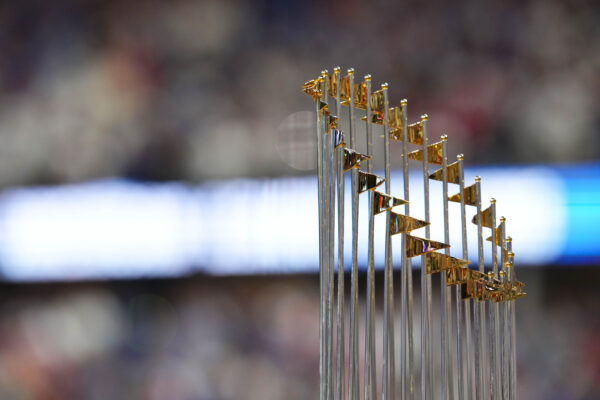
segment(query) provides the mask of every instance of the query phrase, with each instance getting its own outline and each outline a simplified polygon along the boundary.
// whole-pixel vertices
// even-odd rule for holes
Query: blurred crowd
[[[0,302],[0,398],[15,400],[196,400],[229,399],[262,400],[302,400],[318,398],[318,282],[316,277],[209,278],[181,280],[110,283],[53,284],[3,286]],[[595,294],[598,271],[554,271],[528,270],[521,273],[530,295],[520,300],[517,307],[519,388],[519,399],[566,400],[594,400],[600,396],[600,348],[598,338],[600,301]],[[378,312],[377,345],[381,355],[381,308]],[[434,300],[434,319],[439,317],[437,296]],[[364,322],[364,309],[361,304],[360,323]],[[417,327],[419,311],[417,302],[415,312]],[[577,287],[578,291],[567,291],[564,287]]]
[[[408,98],[410,119],[428,112],[432,135],[449,134],[451,152],[464,152],[469,163],[571,162],[596,159],[600,154],[599,132],[600,80],[600,4],[588,0],[484,1],[423,2],[303,1],[178,0],[174,1],[27,0],[0,4],[0,170],[1,186],[79,181],[108,176],[123,176],[145,180],[202,180],[225,177],[306,173],[306,167],[299,169],[277,147],[292,141],[294,152],[309,152],[313,133],[280,128],[281,123],[296,112],[312,109],[311,100],[300,93],[301,84],[333,65],[356,68],[358,76],[371,73],[375,84],[389,81],[392,104]]]

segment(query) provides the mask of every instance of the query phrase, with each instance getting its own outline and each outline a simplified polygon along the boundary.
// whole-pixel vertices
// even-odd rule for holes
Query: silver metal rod
[[[345,296],[344,287],[344,228],[345,186],[344,161],[344,150],[342,145],[337,150],[337,196],[338,200],[337,205],[338,227],[338,272],[337,295],[337,324],[336,359],[336,400],[344,400],[345,372],[345,317],[344,300]],[[335,70],[337,92],[336,95],[336,115],[341,118],[340,89],[340,68],[336,66]]]
[[[373,209],[374,195],[373,191],[368,191],[368,254],[366,306],[365,341],[364,387],[364,400],[376,400],[376,364],[375,341],[375,277],[374,254],[374,214]],[[373,137],[372,128],[370,120],[371,116],[371,108],[370,104],[371,92],[371,76],[367,75],[364,79],[366,83],[367,100],[366,105],[366,153],[372,157],[373,155]],[[367,168],[369,173],[373,173],[373,162],[370,158],[367,162]]]
[[[502,380],[502,400],[509,400],[509,353],[510,343],[508,317],[508,303],[504,301],[500,303],[501,324],[500,328],[501,336],[501,358]],[[501,249],[501,263],[502,279],[503,284],[508,283],[508,272],[506,266],[506,219],[502,216],[499,221],[503,228],[500,232],[500,236],[499,241]]]
[[[334,209],[335,205],[335,190],[336,186],[335,182],[336,160],[333,155],[335,151],[333,141],[333,136],[330,132],[327,138],[329,142],[329,151],[328,155],[330,168],[328,185],[329,195],[329,207],[328,218],[329,232],[328,253],[329,257],[328,264],[327,283],[328,287],[327,306],[327,375],[328,387],[327,400],[333,400],[333,391],[334,387],[333,380],[333,336],[334,278],[335,219]]]
[[[325,381],[326,368],[325,363],[325,342],[324,338],[325,330],[325,284],[324,269],[326,264],[324,258],[324,213],[323,176],[323,139],[322,134],[320,108],[319,101],[316,101],[317,125],[317,165],[318,187],[319,223],[319,261],[320,283],[319,334],[319,386],[320,400],[325,400],[325,393],[326,388]]]
[[[476,367],[476,372],[478,377],[477,382],[477,394],[476,398],[485,400],[489,399],[489,389],[486,385],[487,368],[486,363],[487,347],[485,334],[486,330],[485,301],[477,301],[478,310],[474,310],[478,317],[476,320],[477,328],[478,356],[478,364]],[[485,273],[484,259],[483,236],[481,197],[481,178],[476,176],[477,207],[478,225],[477,223],[478,245],[478,258],[479,272]]]
[[[516,338],[516,313],[515,300],[509,300],[510,341],[510,395],[511,400],[517,399],[517,360],[516,349],[517,345]],[[506,244],[507,254],[509,254],[508,260],[507,261],[511,266],[509,270],[510,274],[509,279],[511,283],[516,282],[516,273],[512,258],[510,256],[511,251],[512,253],[512,238],[507,236]]]
[[[324,131],[326,143],[326,167],[327,179],[326,183],[327,187],[327,204],[326,208],[327,216],[327,257],[327,308],[326,312],[327,316],[327,333],[326,337],[327,359],[327,372],[326,376],[327,382],[327,391],[326,396],[327,400],[333,400],[333,303],[334,281],[334,267],[335,225],[334,211],[335,203],[335,188],[334,139],[327,125],[327,121],[324,120]],[[325,74],[324,78],[326,83],[325,88],[329,85],[327,70]],[[324,96],[325,102],[328,102],[327,93],[327,89],[324,89]]]
[[[488,341],[490,351],[489,356],[490,358],[489,369],[491,400],[498,400],[498,394],[496,389],[498,378],[496,368],[496,359],[497,355],[496,350],[496,316],[494,306],[490,301],[488,304],[490,323]],[[497,264],[496,237],[495,199],[492,198],[490,202],[491,218],[491,240],[492,238],[491,247],[492,270],[488,273],[488,277],[495,278],[497,273],[498,268]]]
[[[345,337],[344,280],[344,194],[345,188],[344,161],[343,146],[337,149],[338,157],[337,173],[338,195],[338,281],[337,304],[337,322],[336,373],[336,400],[344,400],[345,366],[345,349],[344,345]]]
[[[412,308],[412,264],[411,259],[406,256],[406,234],[402,234],[402,245],[401,250],[402,254],[401,289],[401,303],[402,325],[401,337],[402,383],[402,399],[414,399],[414,391],[413,348],[414,348]],[[401,100],[402,132],[403,138],[402,142],[404,193],[404,199],[408,202],[410,198],[409,191],[409,169],[407,145],[408,138],[407,107],[407,99]],[[405,215],[410,215],[410,203],[405,203]]]
[[[501,338],[501,365],[502,387],[502,393],[501,400],[509,400],[509,367],[508,363],[509,359],[508,354],[509,346],[508,305],[506,301],[500,302],[500,332],[502,333]],[[500,279],[503,284],[508,284],[506,269],[504,267],[500,273]]]
[[[492,352],[491,353],[492,358],[490,364],[490,376],[491,376],[493,399],[501,400],[501,386],[500,347],[500,333],[499,306],[499,302],[490,302],[489,305],[491,312],[491,335],[490,339]],[[492,236],[492,276],[497,279],[499,275],[497,250],[496,213],[496,200],[491,198],[491,214]]]
[[[471,338],[471,299],[462,300],[460,285],[456,285],[455,291],[457,307],[457,345],[459,380],[459,394],[458,398],[472,400],[474,391],[473,367],[474,363],[472,358],[473,354]],[[465,196],[464,191],[465,187],[464,180],[464,156],[461,154],[457,156],[459,172],[459,190],[460,196],[461,218],[462,256],[463,260],[468,260],[468,247],[467,232],[466,211]],[[463,306],[464,308],[465,334],[466,346],[464,346],[465,362],[462,366],[463,345],[461,331],[461,323],[462,319],[460,315],[463,314]],[[466,366],[466,373],[461,385],[461,379],[463,376],[463,367]]]
[[[358,285],[358,219],[359,215],[358,176],[358,170],[354,167],[351,172],[352,178],[352,259],[351,282],[351,304],[350,315],[349,358],[348,381],[348,400],[358,400],[359,396],[358,385]],[[349,68],[348,72],[350,79],[349,130],[349,140],[350,148],[355,149],[354,114],[354,70]]]
[[[421,280],[422,302],[421,311],[422,319],[421,323],[422,327],[421,335],[422,339],[422,364],[421,368],[422,380],[422,399],[430,399],[434,397],[433,384],[434,379],[433,370],[433,361],[431,348],[432,340],[432,295],[431,276],[426,274],[425,265],[425,257],[423,254],[421,264]],[[421,121],[423,132],[423,166],[424,188],[424,220],[430,222],[429,186],[428,147],[427,123],[428,116],[423,114]],[[425,226],[425,238],[430,239],[430,226]]]
[[[442,399],[450,399],[453,397],[452,378],[449,374],[453,371],[450,367],[449,334],[448,324],[450,315],[450,306],[451,302],[450,293],[446,284],[446,279],[447,273],[444,269],[441,274],[440,284],[441,314],[441,391]],[[449,243],[449,221],[448,198],[447,156],[447,135],[441,136],[442,142],[442,165],[443,203],[444,239],[444,243]],[[450,256],[450,248],[445,248],[445,254]]]
[[[391,216],[389,212],[386,212],[385,253],[384,297],[384,334],[383,391],[382,399],[387,400],[393,400],[395,392],[395,357],[394,334],[394,311],[392,255],[390,227],[391,221]],[[383,132],[384,136],[384,156],[385,190],[386,194],[391,195],[390,171],[389,136],[389,124],[388,117],[389,113],[388,84],[384,83],[382,87],[384,98]]]
[[[500,317],[500,303],[495,301],[494,301],[489,304],[493,311],[493,320],[494,324],[493,341],[494,347],[493,351],[494,355],[494,374],[495,378],[494,391],[494,399],[502,400],[502,378],[501,355],[501,340]]]

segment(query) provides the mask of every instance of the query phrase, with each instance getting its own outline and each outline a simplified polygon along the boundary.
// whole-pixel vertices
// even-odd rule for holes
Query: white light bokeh
[[[261,180],[240,180],[208,183],[196,188],[178,184],[145,184],[121,181],[104,181],[58,187],[19,189],[6,192],[0,199],[0,259],[3,275],[10,280],[47,280],[173,276],[199,271],[215,274],[243,274],[315,271],[318,264],[318,243],[316,177]],[[471,184],[476,173],[482,176],[483,208],[487,207],[492,194],[497,200],[497,217],[507,217],[507,234],[512,236],[517,264],[538,264],[551,263],[559,256],[564,238],[561,234],[567,224],[562,181],[551,169],[539,167],[502,169],[484,168],[466,171],[466,184]],[[443,242],[441,183],[431,180],[431,238]],[[421,172],[413,171],[411,175],[411,215],[423,219],[423,181]],[[450,203],[451,254],[460,257],[460,214],[458,204]],[[365,265],[367,242],[366,220],[367,196],[361,194],[359,246],[360,265]],[[346,186],[345,256],[348,263],[351,256],[349,179]],[[476,260],[476,226],[470,223],[476,209],[468,207],[469,259]],[[376,264],[381,265],[383,258],[383,217],[376,216]],[[395,265],[399,263],[399,241],[394,240]],[[402,198],[403,189],[392,185],[392,194]],[[393,172],[391,182],[402,182],[401,173]],[[491,244],[486,242],[486,259],[489,263]],[[458,185],[449,185],[450,193],[458,192]],[[489,229],[484,229],[484,237],[489,236]],[[413,235],[420,236],[425,232],[415,231]]]

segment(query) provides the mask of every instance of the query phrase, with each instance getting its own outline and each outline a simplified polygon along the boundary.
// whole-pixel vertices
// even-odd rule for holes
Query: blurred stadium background
[[[389,82],[392,101],[408,98],[410,120],[427,111],[432,131],[449,135],[451,153],[463,152],[473,169],[531,178],[531,192],[506,186],[515,207],[504,210],[509,226],[522,227],[511,236],[525,240],[521,277],[529,294],[518,305],[519,399],[600,399],[600,122],[600,4],[585,0],[405,2],[231,0],[125,1],[57,0],[50,2],[25,0],[0,4],[0,186],[0,366],[0,399],[316,399],[318,364],[318,288],[314,259],[298,257],[317,243],[312,225],[288,225],[283,217],[262,226],[260,217],[276,209],[283,216],[291,210],[265,202],[305,186],[314,172],[309,99],[300,93],[301,84],[338,63]],[[312,209],[316,202],[308,192],[297,204]],[[531,198],[547,200],[542,216]],[[265,234],[273,242],[255,244],[254,238]]]

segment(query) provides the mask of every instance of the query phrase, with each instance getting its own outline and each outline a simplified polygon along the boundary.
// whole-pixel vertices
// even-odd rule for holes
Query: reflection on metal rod
[[[345,315],[344,300],[345,296],[344,287],[344,228],[345,186],[344,163],[344,148],[341,144],[337,149],[337,196],[338,200],[337,204],[338,222],[338,265],[337,320],[336,364],[336,400],[344,400],[345,370]],[[336,115],[341,116],[339,89],[335,94],[336,104]],[[334,68],[335,84],[338,89],[340,85],[340,67]]]
[[[348,389],[348,400],[358,400],[358,313],[358,219],[359,215],[358,178],[358,170],[354,167],[351,172],[352,178],[352,258],[351,283],[351,296],[349,349]],[[356,142],[354,128],[354,70],[349,68],[348,73],[350,83],[349,116],[349,142],[350,148],[355,149]]]
[[[421,306],[422,329],[421,334],[422,350],[421,365],[422,385],[422,399],[430,399],[434,396],[433,387],[433,361],[431,349],[432,339],[432,297],[431,276],[425,272],[425,255],[422,256],[421,277],[421,297],[422,301]],[[429,187],[428,148],[428,143],[427,126],[428,116],[424,114],[421,118],[423,137],[423,143],[422,147],[423,153],[424,198],[424,220],[430,223]],[[430,226],[425,226],[425,238],[430,239]]]
[[[374,202],[374,192],[369,190],[368,197],[368,254],[366,308],[365,351],[364,386],[364,400],[376,400],[376,381],[375,336],[375,288],[374,243],[374,214],[373,210]],[[373,138],[372,127],[370,122],[371,114],[370,101],[366,102],[366,140],[367,148],[366,153],[369,155],[373,154]],[[367,75],[364,79],[366,84],[367,99],[371,98],[371,76]],[[369,173],[373,173],[373,162],[370,158],[367,162],[367,169]]]

